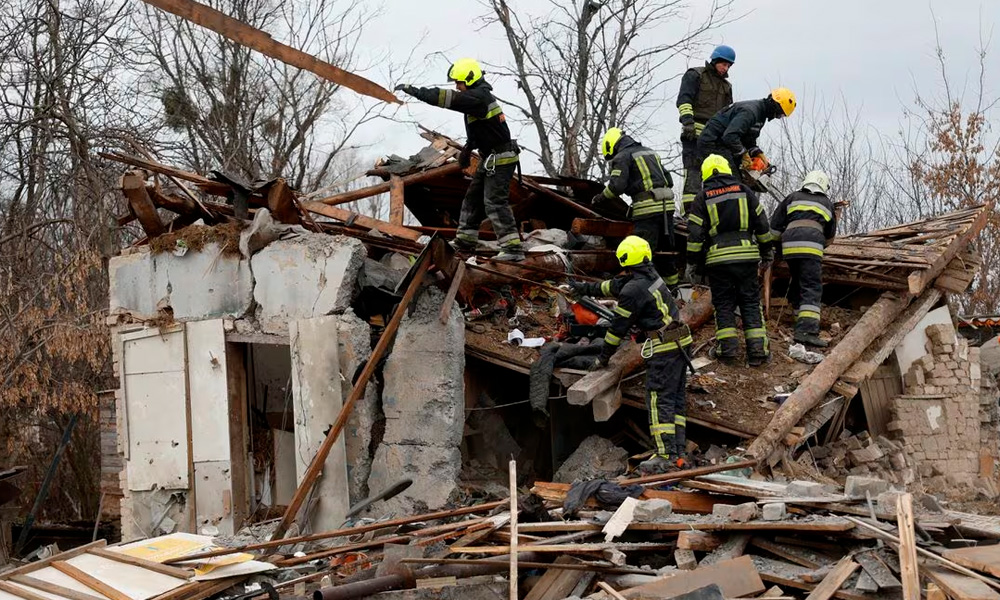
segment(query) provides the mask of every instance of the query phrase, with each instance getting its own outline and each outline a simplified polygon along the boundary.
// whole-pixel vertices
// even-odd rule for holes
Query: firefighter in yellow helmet
[[[726,158],[734,175],[739,177],[741,165],[749,165],[751,158],[764,155],[757,143],[762,127],[769,121],[790,116],[796,108],[796,96],[786,88],[776,88],[764,99],[735,102],[715,114],[705,126],[697,141],[699,154],[702,159],[712,154],[720,155]]]
[[[599,282],[570,281],[568,288],[578,295],[614,297],[618,299],[615,316],[605,337],[601,355],[596,359],[592,369],[603,368],[631,333],[635,335],[647,368],[646,381],[646,399],[651,436],[656,445],[654,456],[640,465],[640,470],[647,473],[656,473],[685,467],[686,402],[685,398],[687,361],[683,349],[692,343],[691,331],[680,320],[679,312],[665,283],[652,265],[652,251],[647,241],[633,234],[625,238],[617,248],[616,255],[625,272],[613,279]]]
[[[593,202],[597,203],[626,194],[631,198],[631,215],[634,225],[634,233],[647,241],[653,251],[671,251],[674,246],[674,231],[673,222],[674,202],[673,183],[670,174],[663,169],[660,158],[656,152],[644,146],[616,126],[607,131],[601,142],[601,150],[606,160],[610,162],[610,176],[606,186],[602,192],[594,197]],[[673,259],[666,259],[655,263],[666,284],[673,290],[678,283],[678,274]]]
[[[481,159],[464,198],[462,204],[455,244],[460,251],[473,251],[477,246],[481,222],[488,216],[502,248],[496,259],[517,261],[524,258],[516,223],[509,204],[510,183],[518,167],[520,149],[512,137],[501,106],[492,93],[492,88],[483,77],[482,67],[475,59],[463,58],[452,64],[448,72],[448,79],[455,82],[456,90],[430,87],[422,88],[400,83],[395,89],[415,97],[424,102],[465,114],[467,141],[459,160],[463,167],[470,164],[472,151],[477,150]]]
[[[737,307],[741,315],[748,362],[752,367],[765,364],[770,358],[767,333],[761,308],[758,270],[761,260],[769,261],[773,255],[772,242],[768,220],[754,192],[735,177],[728,161],[721,155],[709,155],[702,165],[703,189],[696,197],[688,216],[689,234],[687,245],[688,260],[694,268],[707,273],[716,317],[716,346],[711,350],[712,357],[731,364],[739,355],[739,339],[736,318]]]

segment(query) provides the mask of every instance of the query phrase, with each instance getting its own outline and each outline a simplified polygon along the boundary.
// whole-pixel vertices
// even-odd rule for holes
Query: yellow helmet
[[[716,154],[710,154],[703,162],[701,168],[702,177],[703,181],[718,173],[732,175],[732,169],[727,159],[720,155]]]
[[[796,97],[794,93],[786,88],[777,88],[771,91],[770,97],[779,104],[785,116],[790,116],[794,111],[796,107]]]
[[[634,235],[629,235],[619,245],[616,251],[617,258],[622,267],[627,267],[639,265],[646,261],[652,261],[652,252],[649,243],[644,239]]]
[[[475,59],[469,58],[462,58],[453,63],[449,69],[447,77],[451,81],[462,82],[468,85],[472,85],[483,77],[482,69],[479,63]]]
[[[611,127],[605,134],[602,140],[601,146],[602,152],[606,160],[610,159],[614,153],[616,145],[624,133],[618,127]]]

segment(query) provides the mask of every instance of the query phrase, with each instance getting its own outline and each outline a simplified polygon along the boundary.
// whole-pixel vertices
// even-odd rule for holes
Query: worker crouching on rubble
[[[796,309],[794,340],[815,347],[825,348],[829,343],[819,338],[822,291],[822,261],[824,250],[835,238],[837,227],[836,215],[833,204],[827,195],[830,185],[829,177],[822,171],[814,170],[806,175],[799,190],[788,195],[778,206],[771,218],[771,236],[781,240],[781,255],[788,265],[791,277],[789,287],[789,301]]]
[[[455,82],[456,90],[430,87],[420,88],[407,84],[399,84],[395,89],[413,96],[426,103],[465,114],[467,141],[458,161],[464,168],[470,164],[472,150],[478,150],[481,159],[463,200],[455,243],[456,248],[461,251],[473,251],[477,247],[481,222],[488,215],[502,250],[495,259],[517,261],[524,259],[515,219],[509,205],[510,184],[518,166],[520,149],[512,138],[502,107],[493,95],[491,86],[485,81],[481,67],[475,59],[465,58],[453,63],[448,72],[448,79]]]
[[[595,196],[592,202],[597,203],[627,194],[632,202],[630,211],[634,226],[634,233],[648,242],[653,251],[671,251],[674,245],[674,231],[673,222],[674,200],[672,177],[663,168],[658,154],[622,132],[620,128],[610,128],[602,139],[601,148],[605,160],[610,162],[610,174],[608,182],[602,193]],[[674,262],[670,260],[656,261],[656,268],[672,291],[678,285],[678,275]]]
[[[647,369],[646,380],[646,400],[651,434],[656,446],[654,456],[639,465],[641,472],[658,473],[686,467],[685,455],[686,401],[686,370],[688,363],[685,348],[692,343],[691,331],[679,319],[679,312],[667,286],[653,266],[650,244],[634,234],[625,238],[617,248],[616,255],[625,273],[613,279],[594,283],[572,281],[564,288],[578,295],[614,297],[618,299],[615,316],[605,337],[602,353],[595,361],[592,370],[605,367],[626,336],[635,331]]]
[[[789,116],[795,111],[796,101],[795,94],[786,88],[776,88],[764,99],[734,102],[714,115],[705,126],[697,140],[699,155],[703,159],[712,154],[723,156],[729,162],[731,171],[738,176],[741,166],[748,171],[754,158],[758,157],[766,164],[766,158],[757,143],[761,130],[765,123],[771,120]]]
[[[742,317],[748,363],[752,366],[764,365],[770,358],[767,333],[760,302],[760,288],[758,276],[762,255],[765,262],[772,261],[772,239],[767,219],[755,193],[733,175],[729,162],[723,156],[711,155],[702,164],[703,189],[696,197],[688,217],[689,231],[687,250],[690,266],[697,274],[707,272],[716,319],[716,345],[710,353],[713,357],[726,362],[734,362],[739,353],[738,331],[736,327],[736,310],[738,306]]]

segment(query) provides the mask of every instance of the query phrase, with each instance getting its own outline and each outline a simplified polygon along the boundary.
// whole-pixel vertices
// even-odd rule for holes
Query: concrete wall
[[[375,454],[368,485],[372,492],[381,491],[402,477],[413,478],[413,486],[387,503],[381,511],[405,514],[441,508],[458,493],[457,482],[462,463],[460,448],[465,423],[464,406],[465,330],[462,312],[454,305],[447,323],[443,326],[438,318],[445,294],[434,287],[425,289],[414,305],[414,311],[403,319],[392,351],[385,366],[382,405],[386,421],[384,437]]]
[[[967,341],[958,337],[951,323],[930,325],[926,329],[926,353],[912,364],[904,376],[904,394],[891,402],[892,419],[888,429],[902,444],[910,462],[916,469],[927,491],[957,493],[985,485],[995,489],[994,485],[979,480],[992,474],[981,470],[983,458],[991,464],[997,458],[996,431],[996,397],[984,400],[978,348],[969,348]]]

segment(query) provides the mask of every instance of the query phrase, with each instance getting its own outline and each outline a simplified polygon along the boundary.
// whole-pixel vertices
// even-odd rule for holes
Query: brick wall
[[[958,337],[950,323],[927,326],[926,354],[913,363],[903,378],[903,394],[891,401],[892,420],[888,427],[894,439],[901,443],[911,465],[916,468],[919,480],[929,492],[951,492],[986,487],[996,496],[996,487],[992,480],[992,463],[998,458],[997,404],[996,391],[990,378],[984,385],[979,366],[979,352],[977,348],[969,348],[967,341]]]

